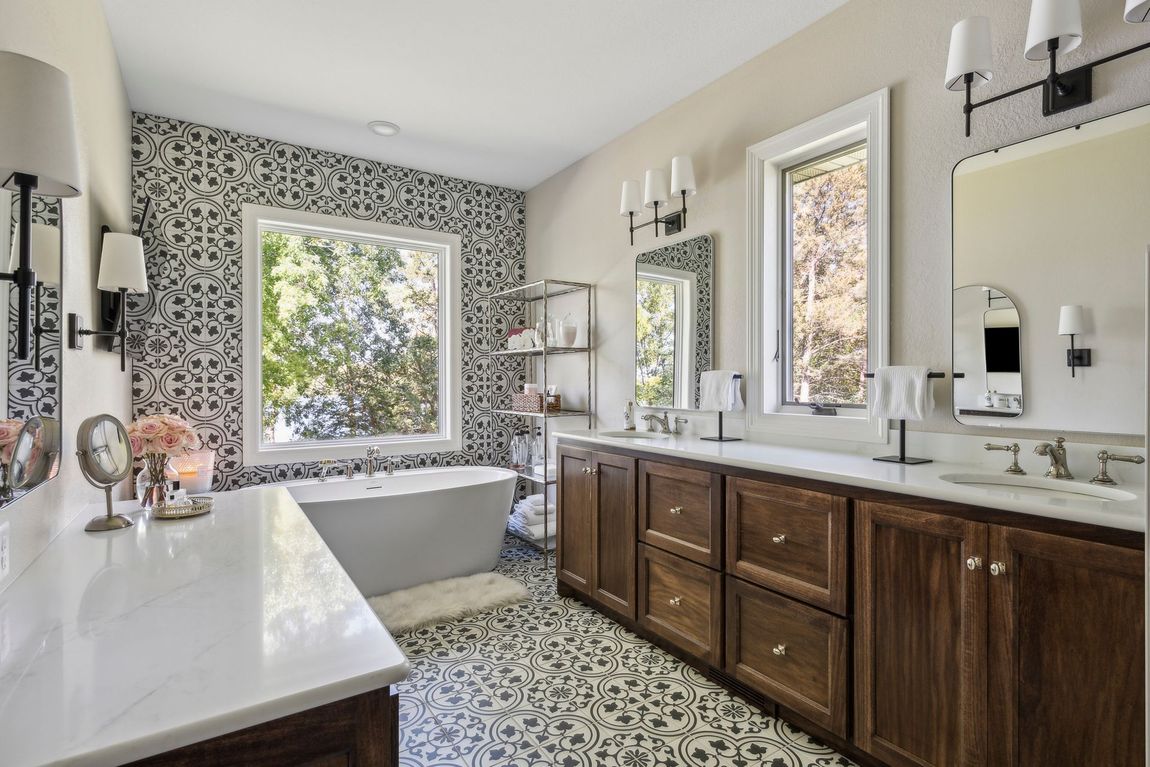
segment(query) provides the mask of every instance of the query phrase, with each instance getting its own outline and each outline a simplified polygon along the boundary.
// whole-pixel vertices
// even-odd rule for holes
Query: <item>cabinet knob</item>
[[[772,542],[776,544],[786,544],[786,534],[779,534],[781,535],[776,535],[771,538]]]
[[[684,509],[680,506],[676,506],[669,509],[669,513],[673,515],[681,515]]]
[[[594,475],[598,475],[599,473],[599,469],[595,468],[592,469],[591,468],[589,474]]]
[[[979,557],[973,556],[966,559],[966,565],[967,569],[972,571],[977,570],[982,568],[982,559]]]
[[[583,469],[582,467],[582,473],[586,475],[590,475],[592,470],[588,467],[584,467]]]
[[[681,597],[676,596],[669,599],[669,604],[672,606],[679,606],[681,602]]]
[[[1006,575],[1006,565],[1004,562],[996,561],[991,563],[990,568],[991,574],[995,576]]]
[[[778,644],[773,648],[772,652],[777,656],[786,656],[786,644]]]

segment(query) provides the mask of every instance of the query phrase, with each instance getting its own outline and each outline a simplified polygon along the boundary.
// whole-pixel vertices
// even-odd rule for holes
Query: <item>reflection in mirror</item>
[[[55,418],[35,416],[26,421],[11,451],[9,462],[9,473],[10,483],[13,490],[27,490],[55,476],[59,468],[60,434],[59,423]]]
[[[711,368],[712,349],[713,241],[708,234],[642,254],[636,258],[636,401],[640,406],[697,409],[700,373]]]
[[[953,355],[955,416],[961,423],[977,423],[980,418],[1017,418],[1023,413],[1023,389],[1021,321],[1019,312],[1011,298],[995,288],[986,286],[965,286],[955,290],[953,296]]]
[[[50,432],[58,435],[61,402],[60,379],[61,345],[60,323],[61,231],[60,203],[58,199],[33,196],[31,249],[32,265],[38,280],[33,292],[33,353],[30,359],[18,360],[16,355],[17,297],[15,285],[6,281],[0,292],[0,336],[5,342],[5,354],[0,355],[0,394],[3,398],[6,419],[0,427],[0,463],[3,469],[4,484],[0,484],[0,505],[11,502],[54,476],[59,462],[53,461],[48,470],[30,464],[18,466],[13,462],[18,434],[25,424],[32,426],[36,417],[44,417],[33,426],[42,444]],[[7,191],[0,191],[0,209],[9,211],[8,226],[0,227],[0,261],[10,271],[10,260],[18,244],[18,207],[16,198]],[[19,485],[13,481],[17,474],[21,475]]]
[[[954,370],[974,378],[954,381],[955,416],[963,424],[1119,434],[1143,434],[1145,421],[1145,268],[1150,232],[1150,105],[965,159],[954,168],[953,185]],[[1068,337],[1059,335],[1060,306],[1083,305],[1087,329],[1075,338],[1076,346],[1092,349],[1092,366],[1077,368],[1073,378],[1067,363]],[[1013,372],[1014,355],[986,359],[992,368],[981,378],[978,365],[968,358],[979,339],[985,344],[993,337],[1006,340],[995,348],[1010,349],[1013,333],[1018,333],[1023,372]],[[1024,322],[1014,330],[1005,315],[990,315],[979,335],[973,294],[993,285],[996,306],[1010,301]],[[999,401],[984,403],[987,389],[1019,397],[1004,409]],[[959,411],[992,410],[991,414]]]

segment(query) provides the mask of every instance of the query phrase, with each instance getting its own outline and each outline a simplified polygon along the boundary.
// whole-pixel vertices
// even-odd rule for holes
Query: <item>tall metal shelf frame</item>
[[[593,427],[593,390],[592,386],[594,343],[592,316],[595,285],[564,280],[544,279],[496,293],[491,298],[523,304],[525,319],[540,316],[549,324],[551,301],[560,296],[582,293],[585,297],[586,345],[575,347],[549,346],[545,339],[542,347],[523,350],[506,350],[494,352],[493,356],[504,356],[524,359],[525,365],[537,365],[540,389],[545,394],[548,383],[548,358],[559,355],[584,355],[586,372],[585,408],[548,411],[544,400],[543,412],[518,411],[513,409],[495,409],[496,413],[521,417],[530,426],[543,429],[542,476],[534,474],[534,464],[518,471],[518,475],[529,483],[529,489],[541,487],[546,506],[549,487],[557,485],[559,468],[556,463],[553,476],[548,477],[548,466],[553,457],[549,424],[556,419],[587,418],[587,428]],[[535,541],[511,531],[513,535],[543,551],[545,561],[550,561],[550,551],[554,549],[549,543],[552,531],[545,506],[543,541]]]

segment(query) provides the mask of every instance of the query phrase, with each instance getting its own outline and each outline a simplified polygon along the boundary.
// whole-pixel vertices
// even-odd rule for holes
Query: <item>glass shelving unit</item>
[[[523,358],[526,366],[532,366],[541,391],[546,392],[548,381],[548,359],[560,355],[585,355],[585,408],[538,412],[510,409],[494,409],[496,413],[522,418],[534,432],[536,427],[543,429],[543,475],[533,472],[533,465],[517,471],[518,475],[527,482],[529,494],[542,491],[546,503],[549,488],[558,484],[558,466],[549,472],[549,467],[555,460],[551,446],[551,428],[557,419],[586,418],[588,429],[593,425],[592,369],[594,348],[592,319],[594,286],[590,284],[563,280],[544,279],[506,290],[494,295],[492,299],[523,304],[525,319],[532,328],[539,317],[549,322],[554,299],[564,296],[582,297],[586,326],[586,345],[571,347],[547,345],[536,348],[520,350],[503,350],[492,352],[492,356]],[[513,535],[544,551],[547,560],[554,545],[551,539],[553,530],[545,512],[543,541],[536,541],[510,530]],[[572,299],[566,299],[563,304],[570,306]]]

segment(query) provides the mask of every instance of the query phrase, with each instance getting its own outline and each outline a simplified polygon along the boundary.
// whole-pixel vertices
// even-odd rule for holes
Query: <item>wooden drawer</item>
[[[842,615],[847,613],[847,571],[848,499],[823,493],[744,479],[728,477],[726,518],[727,538],[727,572],[746,580]]]
[[[722,578],[720,573],[680,557],[639,543],[639,624],[665,639],[684,651],[716,667],[722,666]]]
[[[743,683],[842,737],[847,736],[848,688],[848,625],[844,619],[728,576],[726,580],[726,653],[728,673]]]
[[[639,537],[644,542],[715,569],[722,567],[722,475],[649,461],[639,461]]]

